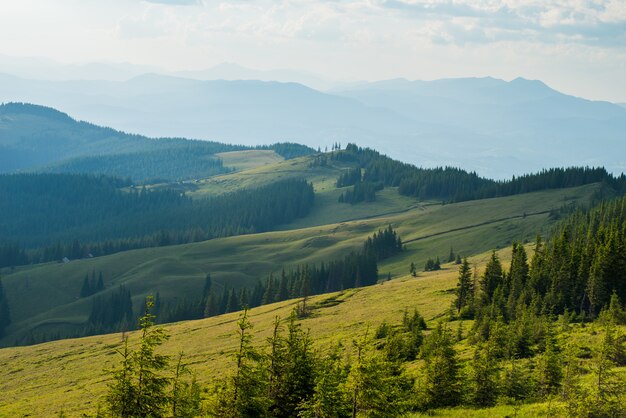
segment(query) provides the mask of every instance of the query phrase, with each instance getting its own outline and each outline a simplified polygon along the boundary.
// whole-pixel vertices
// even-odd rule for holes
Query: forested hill
[[[626,177],[622,174],[615,177],[600,167],[578,167],[546,169],[538,173],[515,177],[507,181],[496,181],[480,177],[475,173],[452,167],[422,168],[394,160],[368,148],[362,148],[349,143],[346,149],[333,153],[332,159],[355,162],[359,170],[345,173],[338,179],[337,186],[342,187],[354,185],[354,189],[342,196],[343,200],[350,203],[371,200],[375,191],[387,186],[398,187],[400,194],[421,199],[431,199],[455,202],[506,196],[543,190],[573,187],[594,183],[604,183],[621,195],[626,192]]]
[[[0,173],[10,173],[20,171],[39,171],[63,173],[87,173],[129,177],[136,181],[157,180],[175,180],[204,177],[228,171],[214,154],[222,152],[251,149],[252,147],[178,138],[164,138],[154,139],[122,132],[84,122],[76,121],[66,114],[51,108],[21,103],[0,104]],[[261,148],[272,149],[286,158],[314,153],[312,149],[297,144],[278,144]]]
[[[148,191],[144,188],[123,191],[118,188],[129,184],[125,181],[102,176],[55,174],[22,174],[18,175],[0,175],[0,235],[3,239],[0,249],[0,265],[15,265],[43,261],[58,260],[64,257],[83,258],[89,253],[101,255],[136,248],[184,243],[204,240],[216,237],[266,231],[282,223],[286,223],[307,214],[313,203],[314,196],[312,186],[304,180],[291,179],[279,181],[256,189],[245,189],[215,198],[194,201],[183,194],[170,190]],[[29,255],[9,243],[18,243],[27,247],[46,247]]]

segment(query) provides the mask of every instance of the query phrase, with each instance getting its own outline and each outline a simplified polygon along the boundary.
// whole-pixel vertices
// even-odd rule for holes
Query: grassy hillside
[[[215,154],[218,157],[223,161],[224,166],[231,168],[237,171],[240,171],[253,168],[260,166],[277,163],[285,159],[272,150],[245,150],[243,151],[234,151]]]
[[[380,275],[405,276],[412,261],[420,267],[430,257],[447,258],[452,246],[457,254],[468,255],[507,245],[516,240],[532,240],[537,232],[547,232],[554,220],[550,219],[548,212],[573,202],[584,204],[590,201],[600,186],[591,185],[578,188],[534,193],[509,197],[443,205],[420,206],[396,213],[366,219],[305,228],[225,238],[190,244],[130,251],[109,256],[72,261],[68,264],[52,263],[2,271],[4,288],[12,304],[13,325],[8,329],[9,335],[2,343],[7,344],[31,331],[69,330],[81,326],[89,313],[91,302],[89,298],[78,299],[83,278],[94,271],[103,273],[106,294],[124,283],[131,291],[137,311],[145,294],[159,292],[164,300],[193,296],[202,290],[205,275],[210,272],[216,286],[240,287],[252,284],[273,272],[300,264],[333,260],[354,249],[359,248],[367,236],[391,223],[406,243],[407,251],[380,264]]]
[[[71,417],[95,412],[102,399],[109,377],[105,370],[117,365],[119,358],[115,350],[121,347],[123,334],[113,334],[47,343],[28,347],[5,348],[0,350],[0,416],[52,416],[62,412]],[[398,323],[405,309],[417,308],[431,327],[443,316],[454,298],[453,291],[457,281],[457,266],[445,263],[440,271],[419,274],[417,278],[405,276],[379,285],[318,296],[311,298],[312,314],[301,321],[304,328],[309,329],[318,349],[323,351],[341,341],[349,349],[351,341],[365,333],[366,328],[376,328],[381,322]],[[234,356],[237,346],[236,324],[238,312],[211,318],[165,325],[172,338],[159,350],[164,354],[175,355],[184,350],[189,365],[202,385],[206,385],[231,373],[235,366]],[[558,413],[559,401],[548,404],[536,403],[514,406],[507,405],[484,409],[460,408],[432,411],[426,416],[469,417],[513,416],[538,417]],[[266,350],[275,316],[286,318],[299,300],[291,300],[255,308],[250,311],[254,344]],[[574,338],[583,346],[594,345],[599,339],[594,326],[574,326],[568,333],[567,338]],[[470,360],[473,350],[464,339],[455,346],[462,360]],[[489,252],[469,258],[481,273],[489,257]],[[497,252],[505,267],[510,263],[510,247]],[[408,364],[409,373],[418,376],[421,360]],[[138,334],[130,333],[131,345],[137,341]]]
[[[107,377],[101,370],[118,364],[115,349],[120,347],[121,334],[100,336],[54,342],[28,347],[1,349],[0,357],[0,416],[50,416],[63,411],[71,416],[94,411],[105,389]],[[450,291],[456,284],[456,266],[447,265],[440,272],[424,273],[417,278],[403,278],[372,287],[318,296],[311,299],[312,306],[316,306],[311,317],[303,321],[304,327],[309,329],[321,348],[342,340],[346,344],[363,332],[368,324],[375,327],[382,321],[398,322],[405,307],[416,307],[429,320],[439,317],[452,301]],[[235,331],[238,314],[234,313],[202,320],[183,322],[166,326],[172,337],[163,350],[171,355],[184,350],[200,382],[207,383],[231,370],[234,364],[232,358],[237,342]],[[276,315],[285,319],[298,301],[287,301],[253,309],[249,315],[254,325],[254,341],[261,346],[270,334],[272,321]],[[482,255],[471,260],[482,264],[487,256]],[[502,256],[505,260],[509,251],[504,251]],[[134,332],[131,340],[137,340]],[[322,303],[331,300],[335,303]]]

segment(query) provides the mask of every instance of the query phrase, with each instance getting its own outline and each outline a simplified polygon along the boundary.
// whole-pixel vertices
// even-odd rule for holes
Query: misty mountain
[[[126,133],[75,120],[66,114],[51,108],[28,104],[10,103],[0,106],[0,174],[29,171],[56,173],[78,173],[105,174],[130,178],[134,180],[175,180],[210,176],[229,171],[214,154],[221,152],[249,149],[249,147],[206,141],[196,141],[179,138],[163,138],[155,139]],[[312,152],[313,150],[291,144],[276,144],[270,147],[287,158]]]
[[[626,154],[626,109],[610,103],[591,101],[562,94],[540,82],[519,78],[509,82],[491,78],[476,78],[423,81],[392,80],[369,83],[354,83],[326,94],[300,84],[250,80],[200,80],[151,74],[147,74],[124,81],[36,81],[7,76],[0,77],[0,101],[25,101],[55,107],[77,118],[129,132],[150,136],[186,137],[249,145],[282,141],[298,142],[317,148],[337,142],[354,142],[380,150],[394,158],[422,166],[452,165],[475,171],[487,177],[502,178],[551,166],[582,165],[602,165],[615,173],[626,170],[622,156]]]
[[[323,77],[309,72],[283,69],[267,70],[260,70],[244,67],[235,63],[222,63],[204,70],[179,71],[171,74],[175,76],[200,80],[249,80],[270,81],[289,82],[298,83],[322,91],[337,87],[339,83],[327,79]]]

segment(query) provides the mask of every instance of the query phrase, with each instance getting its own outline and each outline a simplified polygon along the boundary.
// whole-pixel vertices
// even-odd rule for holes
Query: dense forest
[[[313,205],[314,195],[312,186],[304,180],[284,180],[254,189],[245,189],[215,198],[192,200],[184,195],[167,189],[151,191],[129,187],[124,191],[119,188],[130,185],[128,181],[102,176],[54,174],[0,175],[0,212],[4,214],[0,222],[0,234],[4,241],[0,248],[0,266],[10,266],[33,262],[57,260],[67,257],[71,259],[109,254],[130,249],[193,242],[218,237],[267,231],[278,225],[306,215]],[[31,250],[24,250],[17,243]]]
[[[556,168],[522,176],[506,181],[495,181],[479,177],[476,173],[469,173],[461,169],[448,167],[428,169],[421,168],[394,160],[368,148],[361,148],[349,143],[345,150],[336,151],[330,156],[336,160],[356,162],[364,172],[362,176],[358,176],[356,170],[346,171],[337,183],[338,188],[354,184],[349,197],[343,195],[343,201],[352,203],[368,199],[373,200],[368,189],[373,190],[380,185],[398,187],[400,194],[426,200],[433,199],[454,202],[505,196],[548,189],[573,187],[593,183],[603,183],[622,194],[626,191],[626,178],[623,174],[617,177],[610,175],[604,168],[575,167],[569,168]]]

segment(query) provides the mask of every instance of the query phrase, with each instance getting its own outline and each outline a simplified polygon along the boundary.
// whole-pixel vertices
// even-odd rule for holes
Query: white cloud
[[[626,0],[559,0],[548,2],[541,0],[274,0],[108,0],[59,0],[52,6],[48,0],[7,0],[0,18],[0,38],[13,40],[0,45],[0,54],[46,56],[66,61],[128,61],[177,69],[201,68],[227,61],[258,68],[296,68],[324,74],[332,78],[370,79],[400,76],[411,78],[487,75],[509,78],[519,75],[555,83],[568,80],[570,91],[626,100],[626,87],[618,75],[626,66]],[[592,80],[593,75],[603,73],[602,79]]]

